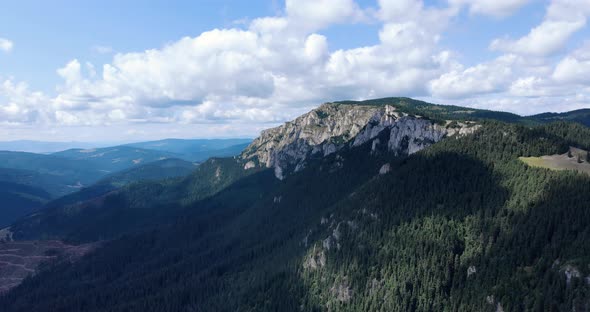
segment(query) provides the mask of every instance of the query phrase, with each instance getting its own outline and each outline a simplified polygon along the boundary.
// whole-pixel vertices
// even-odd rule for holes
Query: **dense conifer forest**
[[[530,167],[518,160],[518,156],[537,156],[564,153],[572,146],[590,148],[590,129],[577,124],[563,122],[531,127],[487,120],[476,133],[459,138],[449,138],[409,157],[397,157],[384,150],[372,154],[370,143],[312,161],[306,169],[282,181],[275,178],[271,170],[256,171],[244,176],[229,160],[216,160],[219,167],[203,168],[211,178],[217,168],[230,173],[213,189],[205,183],[184,187],[206,193],[177,192],[186,196],[151,206],[145,200],[164,193],[167,184],[172,183],[177,191],[187,180],[132,186],[133,192],[120,194],[111,206],[140,215],[161,209],[171,222],[118,236],[77,262],[49,266],[0,299],[0,305],[11,311],[495,311],[588,311],[590,303],[590,226],[590,177],[579,173]],[[72,242],[96,238],[87,231],[78,230],[67,233]],[[377,174],[384,163],[390,164],[391,172]]]

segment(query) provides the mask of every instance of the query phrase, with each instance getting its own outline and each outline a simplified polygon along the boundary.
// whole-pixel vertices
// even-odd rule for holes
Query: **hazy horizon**
[[[19,140],[7,141],[0,141],[0,151],[23,152],[31,153],[48,154],[73,149],[88,149],[114,147],[118,146],[149,142],[155,142],[169,140],[194,141],[211,141],[215,142],[224,141],[232,141],[232,140],[248,142],[253,140],[253,138],[239,138],[168,138],[152,140],[110,141],[72,141],[68,142],[58,141]],[[235,145],[241,144],[240,142]]]

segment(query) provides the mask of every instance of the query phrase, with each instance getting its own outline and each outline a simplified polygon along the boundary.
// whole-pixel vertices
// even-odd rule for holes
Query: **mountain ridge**
[[[103,199],[110,204],[87,210],[69,220],[60,214],[51,217],[61,222],[34,221],[65,230],[57,236],[77,243],[106,238],[104,245],[78,261],[47,268],[0,298],[9,311],[75,310],[106,311],[239,311],[431,311],[435,310],[492,311],[584,310],[590,302],[588,232],[586,203],[590,201],[590,176],[573,172],[527,167],[518,157],[563,154],[571,147],[590,148],[590,128],[563,120],[557,123],[495,120],[483,117],[468,121],[439,118],[450,114],[436,110],[436,114],[403,112],[382,107],[357,111],[362,119],[331,126],[329,118],[312,110],[307,127],[322,119],[324,130],[273,130],[240,157],[209,159],[190,176],[172,181],[135,184]],[[282,179],[277,179],[274,159],[263,157],[278,155],[284,170]],[[294,133],[284,144],[264,145]],[[249,167],[254,156],[264,160]],[[30,230],[24,223],[15,233]],[[309,152],[319,145],[317,157]],[[340,139],[347,130],[354,135]]]

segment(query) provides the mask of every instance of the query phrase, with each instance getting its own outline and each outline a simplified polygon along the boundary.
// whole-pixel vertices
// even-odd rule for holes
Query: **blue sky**
[[[247,1],[24,1],[0,2],[0,128],[0,140],[20,139],[73,140],[154,139],[164,137],[209,137],[254,136],[261,130],[288,120],[326,101],[391,96],[410,96],[437,102],[511,111],[524,114],[588,107],[590,77],[585,73],[590,67],[587,18],[590,13],[590,0],[448,0],[415,1],[407,0],[356,1],[350,0]]]

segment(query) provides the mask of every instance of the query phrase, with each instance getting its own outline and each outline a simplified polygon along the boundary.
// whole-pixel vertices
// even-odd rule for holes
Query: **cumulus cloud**
[[[6,52],[11,52],[14,46],[13,42],[9,40],[4,38],[0,38],[0,50]]]
[[[590,48],[587,44],[572,52],[560,57],[573,33],[585,27],[587,17],[590,12],[590,0],[556,0],[547,5],[545,17],[541,24],[534,26],[526,36],[515,40],[505,38],[492,41],[490,48],[505,53],[492,60],[466,67],[457,62],[446,72],[429,82],[430,97],[459,105],[510,111],[525,114],[537,113],[541,111],[559,111],[588,107],[590,76],[586,73],[590,72]],[[475,10],[472,5],[471,10]]]
[[[329,25],[349,21],[357,21],[364,18],[364,13],[353,0],[286,0],[285,9],[289,20],[292,24],[297,25],[298,30],[309,31],[315,31],[323,28]]]
[[[465,69],[461,67],[443,74],[439,78],[435,79],[430,82],[430,91],[433,96],[447,98],[456,98],[496,92],[506,87],[509,82],[508,78],[512,76],[512,66],[515,61],[514,56],[509,55],[500,57],[493,61],[476,65]]]
[[[286,1],[285,16],[259,18],[252,21],[246,29],[217,29],[205,32],[196,37],[186,37],[160,48],[136,53],[119,53],[97,73],[93,65],[84,65],[74,59],[56,72],[63,78],[63,83],[58,87],[59,95],[52,100],[52,107],[60,110],[59,119],[69,124],[85,120],[89,111],[95,114],[94,121],[113,122],[125,119],[152,122],[227,122],[231,121],[252,122],[276,122],[293,117],[321,101],[338,98],[362,98],[384,96],[395,94],[425,94],[426,88],[424,82],[435,77],[442,72],[448,61],[448,52],[438,49],[437,43],[452,14],[448,9],[427,8],[421,2],[382,0],[377,16],[383,24],[379,34],[379,44],[345,50],[330,51],[328,38],[316,32],[334,23],[358,23],[367,13],[351,0],[309,1]]]
[[[3,81],[0,85],[0,124],[5,125],[14,125],[27,124],[39,122],[48,122],[47,117],[48,107],[46,106],[48,98],[40,92],[35,92],[31,90],[27,84],[23,82],[16,83],[11,79]]]
[[[579,84],[586,84],[590,83],[590,41],[581,48],[569,54],[558,63],[554,71],[552,76],[554,80],[560,83]]]
[[[470,13],[475,14],[487,15],[497,17],[504,17],[508,16],[512,14],[525,5],[531,1],[529,0],[450,0],[451,5],[460,6],[466,5],[469,9]]]
[[[282,14],[250,20],[247,25],[229,29],[214,29],[192,37],[185,37],[159,48],[133,53],[115,53],[109,63],[97,66],[74,58],[55,72],[63,80],[57,87],[57,96],[49,96],[30,90],[27,85],[8,78],[0,91],[0,122],[78,126],[104,126],[117,127],[122,124],[132,124],[139,130],[143,124],[177,124],[188,129],[194,125],[207,125],[229,133],[239,128],[256,131],[292,118],[324,101],[340,99],[361,99],[400,95],[436,99],[440,102],[524,112],[541,109],[550,103],[563,102],[565,107],[576,107],[587,103],[590,65],[587,45],[554,61],[546,56],[558,54],[572,33],[585,26],[587,12],[581,9],[587,0],[557,0],[548,6],[545,19],[526,36],[517,40],[505,39],[492,43],[493,48],[504,53],[490,60],[467,66],[462,64],[458,53],[442,46],[440,40],[463,7],[475,14],[506,16],[516,11],[529,1],[492,1],[450,0],[448,5],[434,6],[415,0],[379,0],[377,9],[362,8],[352,0],[287,0]],[[324,29],[335,24],[352,24],[365,22],[378,23],[378,41],[371,45],[345,49],[333,49]],[[569,34],[555,30],[567,24],[573,25]],[[571,85],[577,85],[576,92],[571,91]]]
[[[564,48],[567,41],[575,32],[583,28],[586,24],[587,17],[590,13],[590,0],[555,0],[549,5],[546,16],[541,24],[535,27],[526,35],[518,39],[502,38],[496,39],[490,44],[491,49],[501,51],[536,56],[548,56],[559,52]]]

